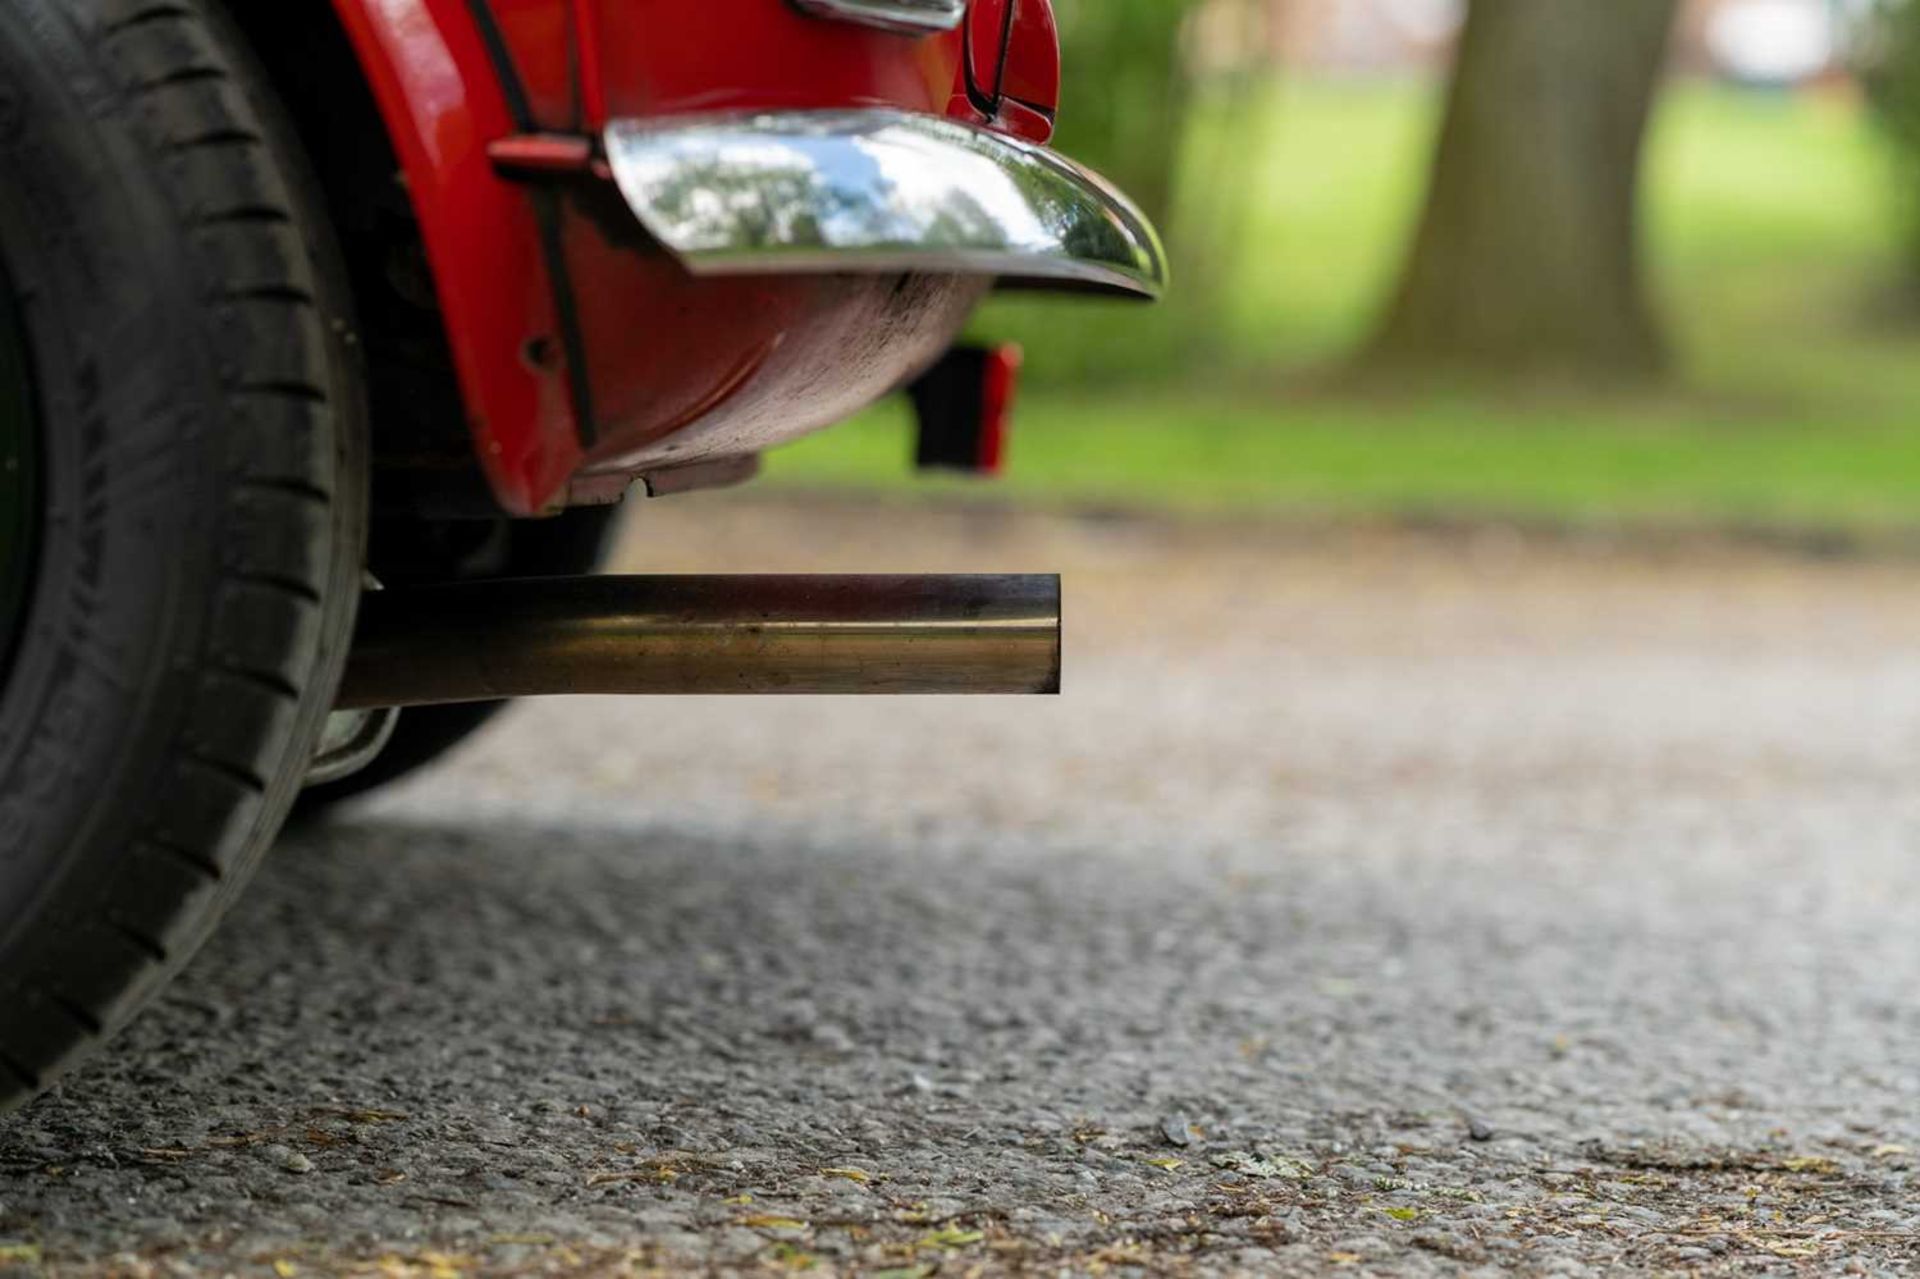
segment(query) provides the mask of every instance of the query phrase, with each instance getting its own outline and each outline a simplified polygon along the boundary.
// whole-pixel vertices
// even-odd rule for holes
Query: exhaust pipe
[[[363,599],[359,626],[337,706],[341,711],[571,694],[1053,694],[1061,688],[1060,582],[1058,576],[687,576],[520,579],[369,592]]]

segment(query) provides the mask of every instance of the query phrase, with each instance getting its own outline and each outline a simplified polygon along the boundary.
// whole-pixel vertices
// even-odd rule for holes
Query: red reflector
[[[988,350],[984,374],[980,443],[976,465],[980,473],[997,476],[1003,473],[1020,371],[1024,361],[1024,350],[1017,344],[1004,344]]]

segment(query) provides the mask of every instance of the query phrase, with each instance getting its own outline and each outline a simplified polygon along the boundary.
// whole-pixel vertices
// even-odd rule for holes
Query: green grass
[[[1610,396],[1501,392],[1465,386],[1416,394],[1360,390],[1320,375],[1363,340],[1394,277],[1418,203],[1437,105],[1432,91],[1409,85],[1289,83],[1252,108],[1217,112],[1197,129],[1176,240],[1208,246],[1198,266],[1228,281],[1202,316],[1178,296],[1160,311],[1024,301],[991,306],[977,328],[1026,342],[1034,375],[1021,409],[1006,493],[1024,500],[1244,512],[1791,524],[1857,529],[1920,525],[1920,329],[1894,324],[1876,304],[1896,276],[1896,233],[1882,154],[1858,105],[1841,96],[1768,96],[1682,84],[1663,99],[1649,151],[1645,218],[1650,266],[1679,367],[1674,386],[1657,394]],[[896,403],[772,458],[774,483],[947,494],[955,487],[911,475],[908,417]],[[1259,159],[1223,164],[1229,143]]]
[[[1008,477],[987,488],[968,481],[913,479],[915,490],[931,494],[998,493],[1025,500],[1197,512],[1279,512],[1302,516],[1508,517],[1586,523],[1732,524],[1869,531],[1905,527],[1920,513],[1920,432],[1906,430],[1813,431],[1794,421],[1675,416],[1675,405],[1559,407],[1536,411],[1467,398],[1404,404],[1334,400],[1284,409],[1166,394],[1118,400],[1048,393],[1026,406],[1019,449]],[[777,459],[776,479],[808,486],[898,491],[907,479],[908,414],[895,404],[838,429],[839,439],[804,444]]]

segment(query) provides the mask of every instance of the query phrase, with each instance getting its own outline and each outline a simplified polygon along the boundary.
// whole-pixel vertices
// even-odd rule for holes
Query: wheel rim
[[[35,560],[35,535],[37,527],[37,426],[26,333],[9,283],[0,271],[0,688],[10,670],[13,650],[24,623]]]

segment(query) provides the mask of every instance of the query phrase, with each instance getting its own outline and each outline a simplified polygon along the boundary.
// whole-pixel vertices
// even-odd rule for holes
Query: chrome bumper
[[[614,122],[606,136],[607,156],[619,188],[644,227],[696,275],[923,273],[996,276],[1010,282],[1157,297],[1168,281],[1164,251],[1148,218],[1103,179],[1043,147],[947,119],[879,109],[698,116]]]

